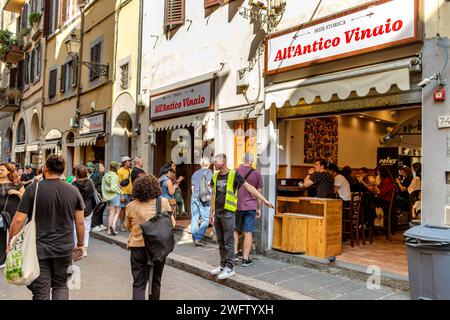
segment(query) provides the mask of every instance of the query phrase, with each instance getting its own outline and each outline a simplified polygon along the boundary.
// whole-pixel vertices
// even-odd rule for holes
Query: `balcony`
[[[20,109],[20,102],[22,94],[21,91],[15,88],[1,88],[0,91],[0,112],[4,112],[13,113],[18,112]]]
[[[21,14],[22,8],[25,2],[25,0],[6,0],[6,2],[4,8],[3,8],[5,11],[12,12],[19,14]]]

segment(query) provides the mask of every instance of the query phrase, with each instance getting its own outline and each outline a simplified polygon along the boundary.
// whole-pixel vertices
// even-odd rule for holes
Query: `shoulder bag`
[[[36,221],[35,223],[36,205],[39,185],[39,181],[36,185],[32,215],[31,219],[11,241],[10,248],[6,261],[5,276],[8,283],[19,286],[29,286],[40,274],[40,270],[36,244]]]

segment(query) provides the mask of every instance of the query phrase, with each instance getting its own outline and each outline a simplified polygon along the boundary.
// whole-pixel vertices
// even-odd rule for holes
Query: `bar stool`
[[[342,230],[342,234],[350,234],[351,247],[354,247],[355,241],[356,239],[356,243],[359,247],[359,227],[360,213],[362,194],[361,192],[351,192],[351,198],[350,203],[348,208],[343,208]]]

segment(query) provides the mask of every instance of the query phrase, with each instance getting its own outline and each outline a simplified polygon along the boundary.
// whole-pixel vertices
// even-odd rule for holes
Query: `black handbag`
[[[10,213],[6,211],[7,206],[9,198],[9,195],[7,195],[7,196],[4,208],[3,209],[0,213],[0,229],[4,231],[5,233],[8,230],[11,224],[11,217]]]
[[[128,178],[125,179],[120,182],[120,186],[123,187],[125,187],[129,185],[130,183],[131,170],[130,172],[129,170],[129,174]]]

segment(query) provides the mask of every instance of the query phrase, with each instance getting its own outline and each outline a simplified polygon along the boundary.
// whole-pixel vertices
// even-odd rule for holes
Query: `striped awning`
[[[53,143],[47,143],[42,145],[41,148],[43,150],[51,150],[57,148],[58,144],[55,142]]]
[[[203,113],[189,116],[185,116],[173,119],[164,120],[160,121],[156,121],[152,123],[149,130],[152,131],[159,131],[171,129],[183,128],[193,126],[195,127],[200,125],[205,126],[208,124],[213,123],[214,119],[214,112],[206,112],[208,113]]]
[[[94,146],[96,143],[98,137],[96,136],[90,136],[88,137],[80,137],[75,139],[74,144],[75,147]]]

